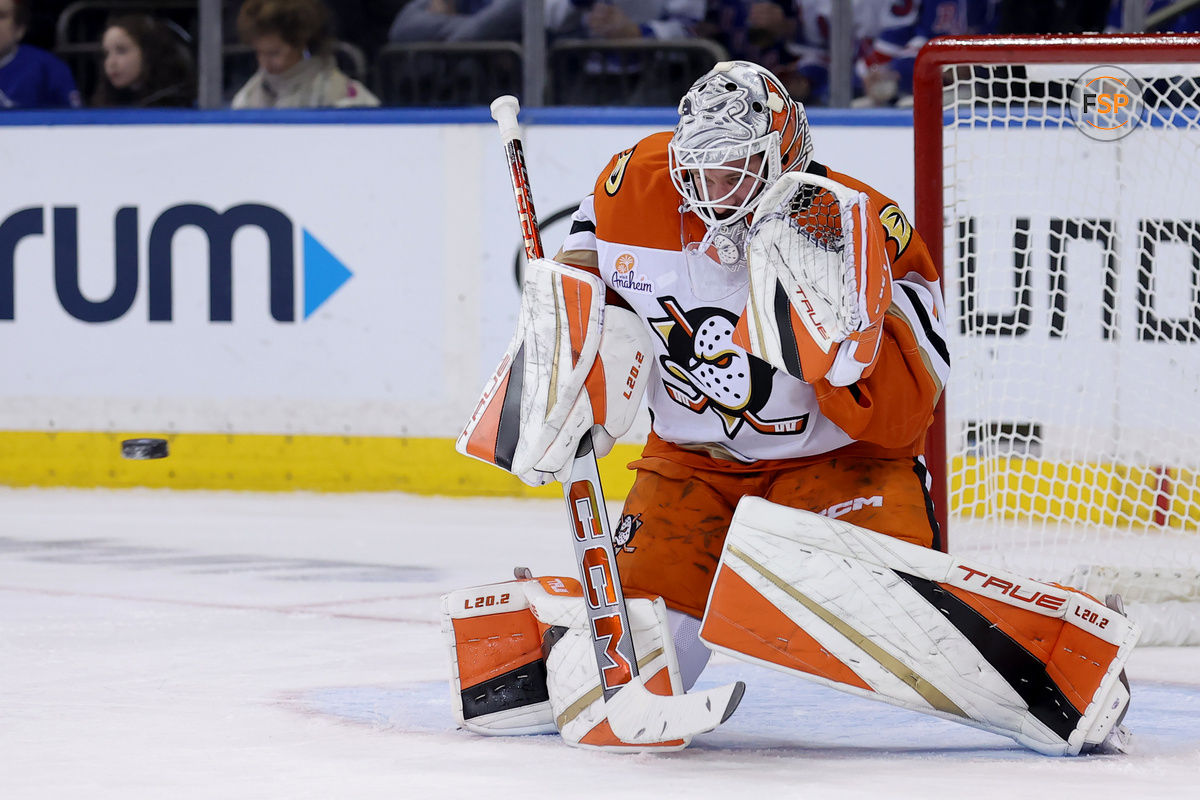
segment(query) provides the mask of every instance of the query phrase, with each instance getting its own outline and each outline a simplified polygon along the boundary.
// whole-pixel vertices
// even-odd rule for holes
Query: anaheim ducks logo
[[[637,548],[629,544],[642,525],[642,514],[637,514],[626,514],[621,517],[617,526],[612,535],[614,549],[620,552],[634,553]]]
[[[887,233],[887,239],[895,243],[897,249],[891,258],[896,259],[906,250],[909,245],[913,231],[913,227],[899,207],[894,204],[889,204],[880,211],[880,219]]]
[[[610,196],[615,195],[620,188],[625,174],[626,168],[634,151],[631,147],[631,149],[624,151],[616,156],[616,162],[604,185],[605,192]]]
[[[765,419],[758,415],[770,396],[774,369],[763,361],[752,358],[731,340],[738,317],[723,309],[705,306],[685,312],[673,296],[658,299],[666,317],[647,320],[666,346],[668,354],[659,358],[664,374],[663,383],[670,399],[696,413],[714,413],[721,421],[727,437],[733,438],[745,423],[758,433],[786,435],[804,432],[809,415],[773,420]]]

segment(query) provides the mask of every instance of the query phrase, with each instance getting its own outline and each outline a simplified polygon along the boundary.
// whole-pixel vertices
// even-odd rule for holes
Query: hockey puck
[[[165,458],[169,454],[167,440],[160,438],[135,438],[121,441],[121,454],[123,458],[135,460],[144,460]]]

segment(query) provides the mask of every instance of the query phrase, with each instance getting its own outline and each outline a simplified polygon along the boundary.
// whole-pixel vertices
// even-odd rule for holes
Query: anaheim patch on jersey
[[[614,268],[609,278],[610,284],[615,288],[647,293],[653,293],[655,287],[650,278],[637,272],[637,257],[631,252],[626,251],[619,254],[614,261]]]
[[[700,307],[686,311],[673,295],[657,299],[666,316],[647,320],[665,345],[668,354],[659,357],[664,386],[670,399],[697,414],[712,413],[720,419],[726,436],[732,439],[745,424],[761,434],[788,435],[805,432],[809,413],[778,419],[766,419],[759,414],[771,395],[774,370],[770,365],[752,357],[732,342],[738,315],[718,307]]]

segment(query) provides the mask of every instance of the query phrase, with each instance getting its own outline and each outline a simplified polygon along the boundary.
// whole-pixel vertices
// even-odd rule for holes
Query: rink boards
[[[0,369],[0,482],[11,485],[150,486],[197,488],[366,490],[502,494],[527,493],[514,478],[456,455],[451,445],[513,331],[519,297],[516,278],[521,242],[497,132],[485,109],[441,111],[35,113],[0,117],[0,169],[6,189],[0,200]],[[612,154],[673,123],[673,110],[547,109],[522,118],[534,195],[548,250],[554,251],[569,228],[569,216]],[[814,111],[814,142],[820,159],[862,177],[910,208],[912,165],[911,118],[906,112],[855,114]],[[163,435],[171,441],[172,456],[160,462],[122,462],[117,442],[131,435]],[[622,495],[630,476],[623,467],[647,432],[643,420],[604,468],[609,494]]]

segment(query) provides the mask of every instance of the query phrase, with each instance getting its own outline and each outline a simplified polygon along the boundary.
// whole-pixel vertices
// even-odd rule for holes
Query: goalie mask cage
[[[1170,34],[1054,37],[969,37],[936,39],[920,51],[915,72],[916,225],[942,268],[952,368],[937,426],[929,448],[931,466],[945,464],[945,480],[935,481],[935,496],[951,553],[974,556],[1024,575],[1067,583],[1101,597],[1115,590],[1123,594],[1129,616],[1143,625],[1142,644],[1200,644],[1200,36]]]

